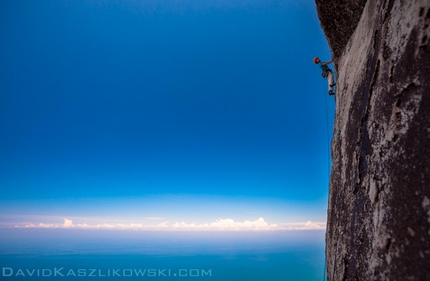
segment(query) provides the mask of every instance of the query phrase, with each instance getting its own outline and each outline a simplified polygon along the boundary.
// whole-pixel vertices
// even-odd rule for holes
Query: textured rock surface
[[[317,9],[320,16],[321,25],[324,30],[331,31],[327,39],[330,45],[334,59],[338,59],[357,25],[367,0],[349,0],[345,1],[335,0],[316,0]]]
[[[333,160],[329,199],[326,247],[328,280],[430,280],[430,47],[428,43],[430,35],[430,0],[374,0],[364,1],[344,0],[316,1],[320,21],[332,50],[339,76],[336,97],[336,114],[331,152]]]

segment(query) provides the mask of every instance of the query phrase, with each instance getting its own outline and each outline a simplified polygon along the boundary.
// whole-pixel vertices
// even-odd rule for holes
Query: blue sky
[[[0,141],[0,220],[4,225],[22,223],[63,223],[63,217],[80,223],[99,222],[155,223],[164,222],[209,223],[221,218],[239,221],[254,221],[261,217],[269,224],[324,222],[326,218],[328,174],[328,148],[324,81],[312,60],[315,55],[329,61],[330,52],[316,14],[314,1],[237,0],[199,1],[195,0],[135,1],[2,1],[0,8],[0,128],[2,134]],[[333,97],[327,95],[329,132],[331,139],[334,109]]]

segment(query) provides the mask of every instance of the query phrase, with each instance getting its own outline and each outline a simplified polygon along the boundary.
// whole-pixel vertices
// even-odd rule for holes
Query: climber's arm
[[[333,62],[333,60],[330,61],[322,63],[322,65],[327,65]]]

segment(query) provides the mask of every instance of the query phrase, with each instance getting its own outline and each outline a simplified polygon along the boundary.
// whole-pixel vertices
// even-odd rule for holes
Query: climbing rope
[[[328,179],[330,182],[330,144],[329,129],[328,112],[328,108],[327,95],[328,91],[327,86],[325,79],[323,79],[323,85],[324,91],[323,93],[325,101],[326,119],[327,148],[327,167]],[[324,263],[324,268],[323,281],[326,281],[327,265],[327,258],[325,253],[324,258],[325,256]],[[329,193],[329,187],[330,185],[328,181],[328,183],[328,195]]]
[[[326,119],[326,126],[327,144],[327,167],[328,177],[330,180],[330,143],[329,130],[328,111],[327,92],[328,94],[327,86],[324,82],[324,95],[325,101]]]

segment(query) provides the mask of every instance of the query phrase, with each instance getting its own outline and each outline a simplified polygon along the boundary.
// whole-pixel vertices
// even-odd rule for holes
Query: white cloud
[[[64,221],[63,227],[66,228],[70,228],[74,227],[72,220],[71,220],[64,218],[63,217]]]
[[[283,223],[279,224],[279,226],[281,229],[288,230],[324,230],[326,227],[326,222],[315,222],[307,221],[306,223],[302,222],[290,223]]]
[[[157,224],[156,228],[168,228],[169,226],[168,225],[168,221],[164,221],[166,222],[162,222],[158,224]]]
[[[231,219],[217,219],[216,221],[209,224],[208,223],[202,224],[193,224],[195,223],[188,224],[184,222],[178,222],[172,225],[173,228],[178,229],[189,229],[212,230],[266,230],[275,229],[279,227],[275,224],[270,224],[266,223],[264,219],[260,217],[258,220],[252,221],[236,222]]]
[[[323,229],[326,228],[319,225],[320,224],[312,223],[311,221],[307,221],[305,224],[305,226],[299,229],[306,230],[319,229]]]

